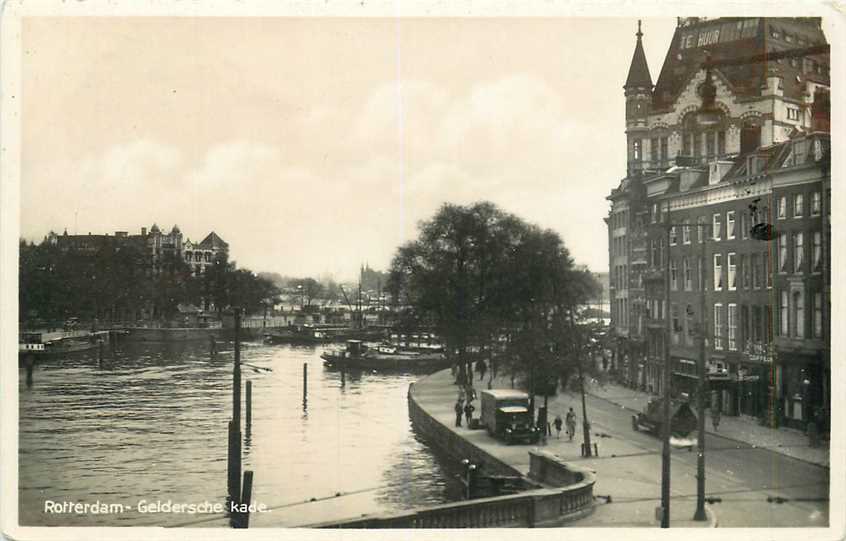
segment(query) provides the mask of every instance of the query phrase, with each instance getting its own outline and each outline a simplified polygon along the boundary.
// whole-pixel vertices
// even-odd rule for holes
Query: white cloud
[[[253,182],[259,171],[270,163],[278,162],[279,154],[278,149],[262,143],[238,140],[217,144],[209,149],[199,167],[186,175],[187,181],[197,188],[213,188],[240,187],[247,183]]]
[[[109,147],[101,156],[87,156],[78,161],[61,161],[44,164],[25,164],[24,179],[21,187],[22,197],[21,232],[26,237],[40,239],[49,229],[100,233],[117,229],[122,230],[135,223],[147,223],[150,219],[149,205],[167,206],[168,200],[157,195],[175,190],[182,156],[178,149],[149,140],[141,140]]]

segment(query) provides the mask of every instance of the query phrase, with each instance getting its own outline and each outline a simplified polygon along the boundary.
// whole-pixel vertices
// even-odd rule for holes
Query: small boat
[[[449,367],[451,363],[441,352],[426,353],[413,351],[406,351],[390,344],[382,344],[374,348],[369,347],[360,340],[348,340],[344,351],[325,351],[321,356],[327,366],[342,369],[389,370],[424,370],[431,371]]]
[[[380,328],[356,328],[344,325],[322,324],[306,324],[302,325],[270,329],[264,336],[264,343],[269,344],[319,344],[353,339],[362,340],[378,340],[384,337],[385,331]]]
[[[21,332],[19,338],[19,357],[29,354],[39,357],[46,357],[79,353],[97,349],[100,343],[108,341],[108,331],[100,331],[98,332],[73,333],[59,332],[49,333],[45,332]]]

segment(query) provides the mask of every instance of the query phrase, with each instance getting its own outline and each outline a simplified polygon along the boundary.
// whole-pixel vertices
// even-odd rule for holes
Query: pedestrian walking
[[[566,422],[567,432],[569,437],[569,441],[572,441],[575,434],[576,426],[576,416],[572,406],[566,414]]]
[[[711,413],[712,423],[714,431],[718,431],[718,427],[720,422],[720,412],[718,408],[712,408]]]
[[[466,398],[468,402],[471,402],[477,398],[476,392],[472,384],[468,384],[466,388]]]
[[[484,380],[485,373],[487,372],[487,365],[484,360],[479,360],[476,364],[476,370],[479,372],[480,376],[480,381]]]
[[[455,415],[456,413],[455,424],[456,427],[461,427],[463,408],[461,401],[457,401],[454,407]]]
[[[557,414],[554,421],[555,426],[557,434],[557,439],[560,439],[560,433],[562,429],[563,421],[560,415],[561,414]]]
[[[457,399],[459,403],[463,403],[464,402],[466,397],[466,393],[465,389],[463,386],[459,387],[459,391]]]
[[[471,423],[474,410],[475,412],[475,408],[472,403],[472,402],[468,401],[464,407],[464,411],[468,428],[471,428]]]

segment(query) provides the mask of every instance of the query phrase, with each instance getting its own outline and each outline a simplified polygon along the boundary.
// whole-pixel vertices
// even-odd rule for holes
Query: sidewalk
[[[654,453],[643,453],[644,449],[622,439],[610,438],[601,440],[601,457],[584,458],[580,456],[579,443],[551,437],[546,446],[508,445],[489,436],[485,430],[470,430],[465,426],[455,428],[453,406],[459,391],[448,369],[424,378],[414,384],[412,393],[420,407],[450,429],[486,452],[507,463],[525,475],[529,469],[529,449],[541,449],[555,454],[565,461],[578,461],[579,466],[595,470],[597,477],[593,495],[612,495],[612,503],[604,503],[602,498],[597,498],[594,511],[590,516],[567,524],[573,527],[659,527],[654,511],[660,500],[661,456]],[[703,522],[686,520],[694,515],[695,499],[681,495],[695,493],[695,482],[681,477],[672,485],[673,503],[671,510],[672,527],[716,527],[716,515],[708,508],[708,520]],[[557,397],[550,401],[550,408],[563,409],[572,397]],[[493,387],[508,388],[511,383],[498,377]]]
[[[766,448],[778,453],[810,463],[829,467],[830,450],[827,443],[823,442],[821,447],[813,448],[809,446],[808,436],[799,430],[784,427],[775,429],[759,425],[756,419],[722,415],[718,430],[714,431],[710,423],[710,415],[707,416],[706,432],[747,444],[752,446]],[[656,396],[644,392],[635,390],[616,384],[609,383],[602,386],[592,385],[587,394],[606,400],[614,404],[637,412],[642,411],[648,400]]]

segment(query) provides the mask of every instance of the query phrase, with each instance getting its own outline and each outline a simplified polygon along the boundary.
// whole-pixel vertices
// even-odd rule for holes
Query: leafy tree
[[[457,356],[461,380],[467,377],[466,363],[470,358],[469,351],[482,351],[489,357],[505,337],[509,344],[506,358],[512,373],[525,375],[534,371],[553,373],[561,358],[554,355],[552,325],[556,312],[569,307],[569,300],[585,297],[588,293],[583,282],[573,279],[573,263],[560,237],[552,231],[543,230],[499,209],[490,203],[483,202],[467,206],[444,204],[432,219],[421,223],[419,238],[399,248],[391,264],[388,288],[397,302],[410,306],[414,312],[403,316],[407,323],[431,321],[444,341],[448,352]]]
[[[300,296],[300,301],[303,308],[306,309],[310,308],[313,300],[323,296],[325,289],[323,285],[313,278],[303,278],[299,279],[296,279],[291,282],[291,286],[297,289],[297,295]]]

